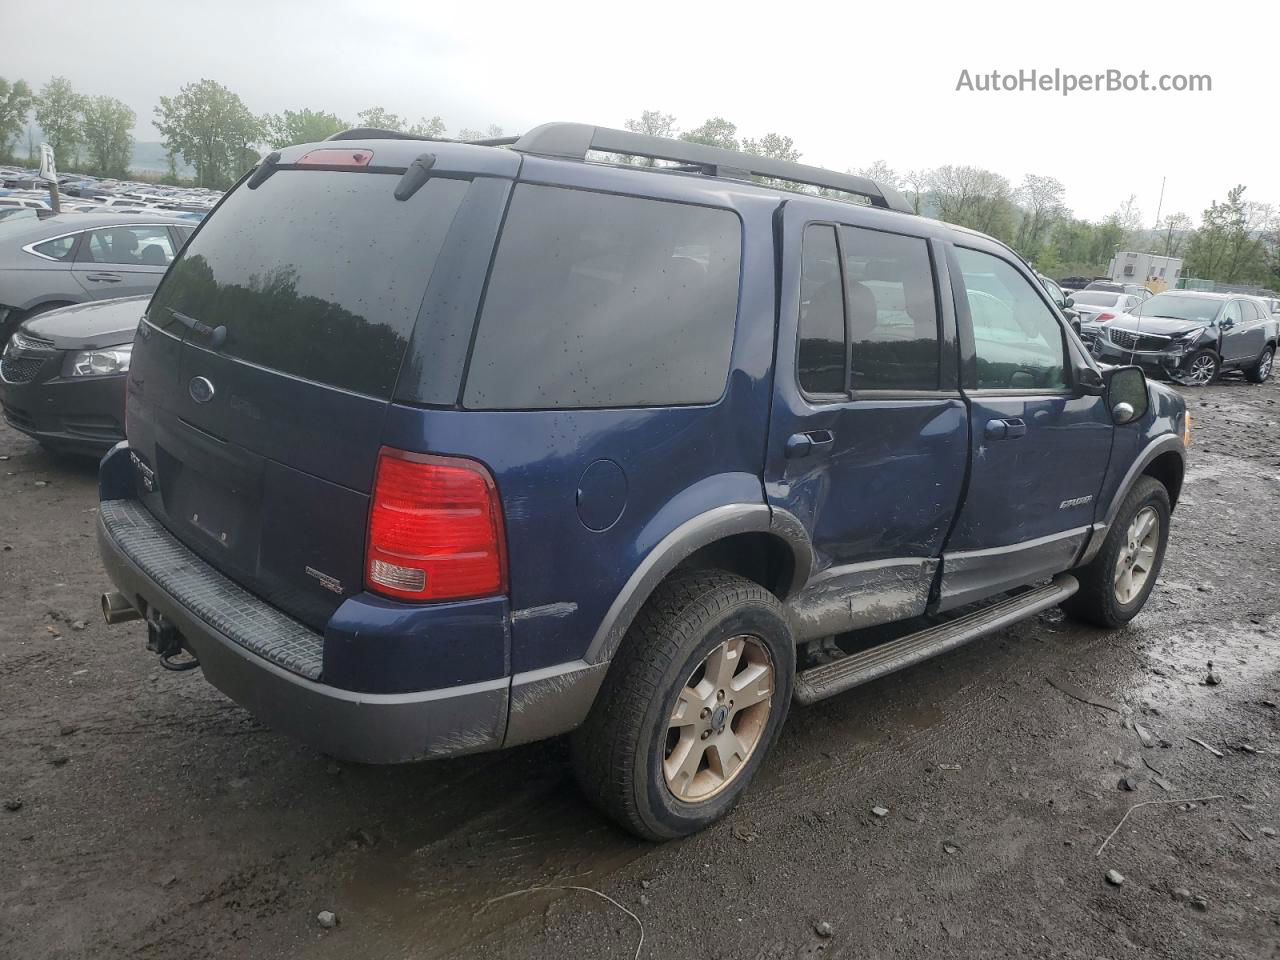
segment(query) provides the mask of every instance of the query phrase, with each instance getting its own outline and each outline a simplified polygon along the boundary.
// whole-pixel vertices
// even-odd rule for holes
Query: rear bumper
[[[162,570],[136,549],[128,553],[99,511],[98,534],[100,554],[111,581],[138,609],[157,611],[176,626],[212,684],[271,727],[340,759],[368,763],[393,763],[487,750],[501,746],[506,735],[511,677],[412,693],[376,694],[340,689],[299,674],[252,651],[228,633],[265,623],[277,630],[283,614],[234,586],[211,567],[169,538],[184,556],[176,570],[170,553]],[[216,616],[211,615],[210,595],[216,595]],[[304,634],[294,640],[305,646]],[[317,646],[323,640],[313,633]]]

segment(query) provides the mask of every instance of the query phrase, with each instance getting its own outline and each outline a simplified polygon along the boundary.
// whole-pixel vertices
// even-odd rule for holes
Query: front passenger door
[[[971,465],[967,495],[943,555],[941,609],[948,609],[1068,570],[1088,538],[1111,447],[1112,423],[1103,398],[1083,395],[1075,389],[1075,364],[1089,362],[1070,347],[1063,327],[1035,280],[1008,255],[954,246],[951,273],[964,362],[963,388],[970,407]]]
[[[172,236],[165,225],[130,224],[87,231],[77,252],[72,274],[93,300],[149,294],[156,288],[175,253]]]

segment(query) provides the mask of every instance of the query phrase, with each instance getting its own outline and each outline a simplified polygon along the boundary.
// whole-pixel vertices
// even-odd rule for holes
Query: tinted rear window
[[[517,187],[499,245],[478,328],[464,393],[466,407],[488,409],[675,405],[715,402],[723,392],[731,353],[738,295],[741,236],[738,216],[726,210],[526,184]]]
[[[435,262],[469,181],[432,179],[406,203],[393,199],[397,176],[365,173],[285,170],[276,173],[254,191],[240,186],[190,240],[154,297],[147,315],[154,324],[180,332],[173,310],[211,327],[225,326],[228,335],[220,352],[275,370],[376,397],[389,397]]]

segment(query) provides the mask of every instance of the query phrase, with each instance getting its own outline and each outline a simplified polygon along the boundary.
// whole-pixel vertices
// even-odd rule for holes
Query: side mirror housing
[[[1106,402],[1116,425],[1123,425],[1142,419],[1147,414],[1150,404],[1150,395],[1145,374],[1139,366],[1122,366],[1107,369],[1101,377],[1106,385]]]
[[[1065,308],[1070,308],[1074,307],[1074,300],[1071,296],[1067,296],[1064,303]]]
[[[1082,396],[1092,396],[1101,397],[1105,395],[1107,390],[1104,376],[1092,367],[1079,367],[1077,371],[1077,392]]]

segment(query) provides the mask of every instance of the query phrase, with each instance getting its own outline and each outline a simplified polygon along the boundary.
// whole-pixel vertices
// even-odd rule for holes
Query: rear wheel
[[[663,840],[695,833],[726,814],[746,788],[781,728],[790,702],[796,647],[778,600],[757,583],[720,571],[694,571],[673,576],[656,590],[624,640],[588,718],[573,738],[574,767],[583,790],[611,818],[644,839]]]
[[[1075,618],[1101,627],[1114,628],[1128,623],[1142,610],[1154,586],[1163,562],[1169,530],[1170,504],[1167,489],[1153,477],[1145,476],[1139,479],[1119,510],[1100,551],[1088,565],[1075,573],[1080,582],[1080,590],[1062,605],[1065,612]]]
[[[1244,371],[1246,379],[1254,383],[1263,383],[1270,377],[1273,367],[1275,350],[1269,345],[1263,352],[1257,363]]]
[[[1194,386],[1205,386],[1213,382],[1218,375],[1220,367],[1219,359],[1214,351],[1206,348],[1194,353],[1186,364],[1184,371],[1184,379],[1187,384]]]

